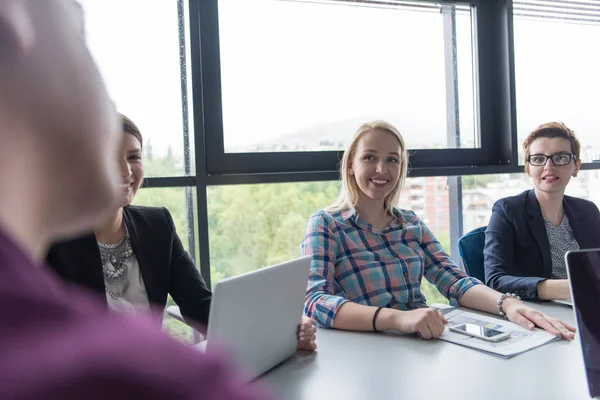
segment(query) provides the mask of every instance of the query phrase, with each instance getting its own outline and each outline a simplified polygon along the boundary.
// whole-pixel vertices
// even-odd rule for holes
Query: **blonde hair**
[[[401,148],[400,153],[400,171],[399,178],[391,192],[384,198],[384,207],[386,212],[394,217],[393,209],[399,200],[400,193],[404,185],[406,179],[408,167],[408,156],[402,135],[394,126],[387,122],[382,120],[378,120],[362,124],[354,134],[348,146],[344,152],[340,167],[341,190],[338,199],[325,210],[331,212],[341,211],[349,209],[355,209],[358,204],[360,191],[358,185],[354,176],[349,174],[350,162],[355,154],[358,141],[364,134],[373,130],[379,130],[393,134],[397,139]]]

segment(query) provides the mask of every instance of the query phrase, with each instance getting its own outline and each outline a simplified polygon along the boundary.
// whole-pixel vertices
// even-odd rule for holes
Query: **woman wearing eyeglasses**
[[[588,248],[600,247],[600,214],[595,203],[582,199],[564,195],[565,189],[571,178],[577,176],[581,165],[580,157],[580,145],[571,129],[559,122],[552,122],[540,126],[527,137],[523,144],[525,159],[525,170],[533,179],[534,188],[517,195],[501,199],[494,204],[493,211],[486,233],[484,253],[485,275],[486,285],[505,293],[515,293],[524,299],[537,300],[569,299],[570,295],[564,256],[567,251]]]

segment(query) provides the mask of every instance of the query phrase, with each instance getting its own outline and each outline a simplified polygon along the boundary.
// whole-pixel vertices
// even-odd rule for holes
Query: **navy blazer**
[[[551,278],[552,266],[550,247],[540,206],[533,189],[515,196],[507,197],[499,200],[494,204],[491,218],[485,233],[484,262],[486,284],[492,288],[503,293],[515,293],[524,299],[538,299],[537,284],[541,281]],[[594,203],[580,198],[564,196],[563,205],[573,231],[574,236],[581,249],[600,247],[600,213]]]
[[[124,220],[129,233],[133,250],[136,256],[150,303],[164,309],[169,293],[180,308],[182,315],[186,318],[207,325],[212,294],[207,285],[183,246],[176,232],[172,217],[166,208],[133,206],[128,206],[124,208]],[[47,259],[49,265],[63,278],[81,285],[101,295],[101,299],[106,303],[105,286],[99,250],[95,236],[91,234],[71,241],[56,244],[50,249]]]

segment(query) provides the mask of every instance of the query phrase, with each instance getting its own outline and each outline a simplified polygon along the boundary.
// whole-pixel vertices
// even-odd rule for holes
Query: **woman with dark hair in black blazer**
[[[497,201],[493,207],[493,212],[486,233],[484,253],[485,277],[487,285],[501,292],[515,293],[524,299],[541,300],[566,299],[571,297],[567,277],[564,256],[568,250],[600,247],[600,213],[594,203],[583,199],[564,195],[565,189],[571,178],[577,176],[580,168],[580,145],[573,132],[562,123],[553,122],[540,126],[527,137],[523,144],[526,171],[533,179],[534,189]]]
[[[122,195],[121,205],[89,236],[54,245],[46,258],[51,267],[62,277],[91,289],[103,295],[110,310],[118,312],[145,313],[150,311],[151,305],[164,309],[169,293],[178,305],[184,318],[192,325],[207,326],[212,294],[178,237],[172,217],[166,208],[134,206],[130,205],[143,180],[142,137],[138,128],[129,118],[122,116],[124,132],[119,153],[119,165]],[[316,349],[314,328],[310,319],[304,317],[298,331],[298,347],[310,350]]]

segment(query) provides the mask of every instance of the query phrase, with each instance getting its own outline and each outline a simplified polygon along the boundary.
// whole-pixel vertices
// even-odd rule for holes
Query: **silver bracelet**
[[[497,302],[497,309],[500,316],[505,317],[506,317],[506,315],[502,308],[502,305],[505,299],[509,298],[513,298],[519,300],[520,302],[521,298],[519,296],[514,293],[507,293],[505,294],[501,294],[501,295]]]

